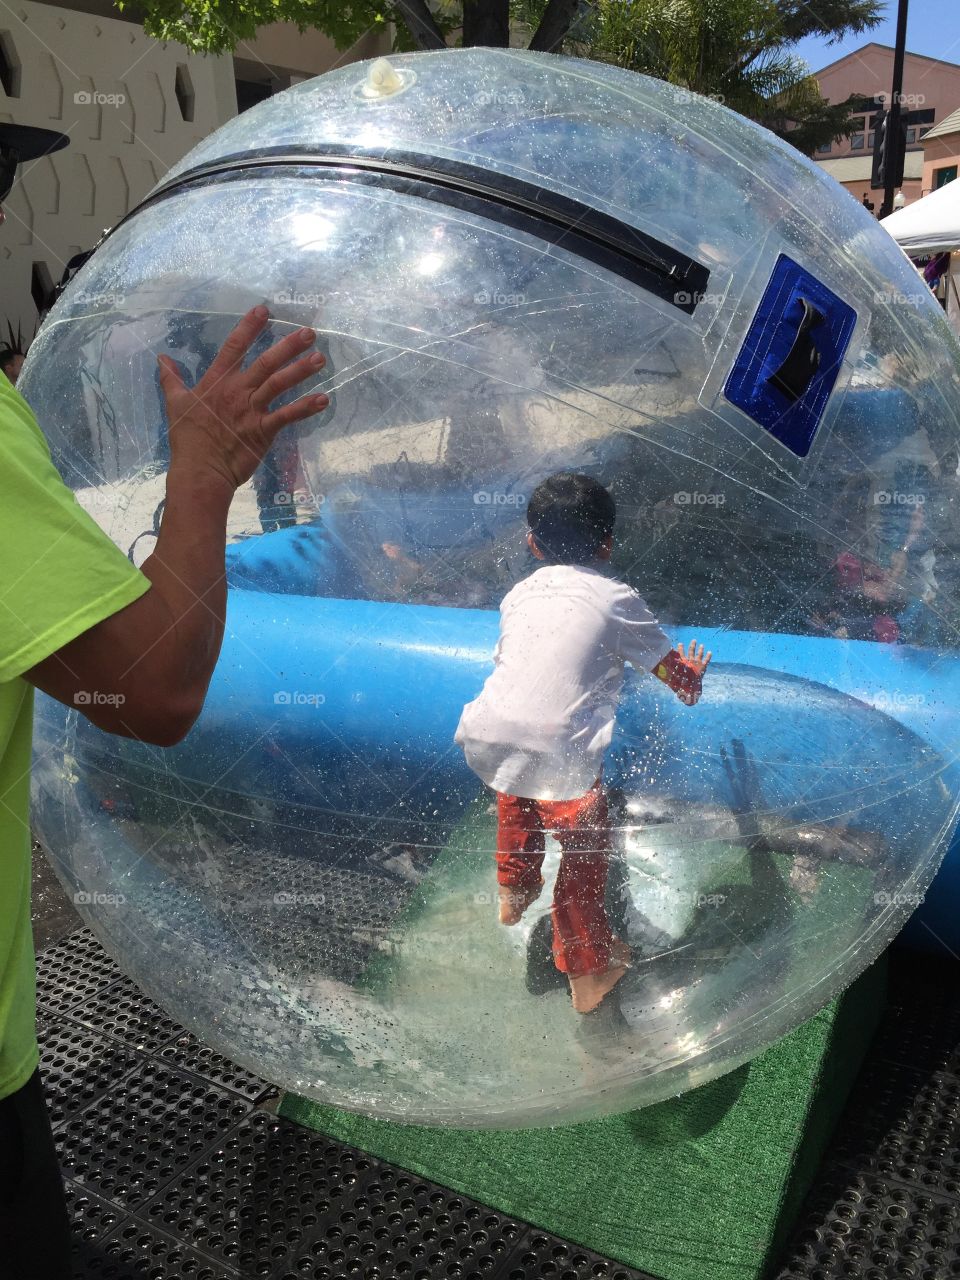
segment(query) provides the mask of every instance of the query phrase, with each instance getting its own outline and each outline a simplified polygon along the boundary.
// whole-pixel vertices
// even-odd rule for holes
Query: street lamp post
[[[908,0],[899,0],[893,73],[892,96],[887,115],[886,130],[889,142],[888,157],[899,152],[894,152],[893,148],[898,147],[901,124],[901,106],[906,35]],[[878,217],[883,218],[890,214],[894,207],[894,192],[898,182],[898,176],[895,165],[888,158],[884,173],[884,195]]]

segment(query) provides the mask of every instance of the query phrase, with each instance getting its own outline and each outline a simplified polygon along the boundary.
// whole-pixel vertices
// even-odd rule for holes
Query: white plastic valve
[[[363,96],[370,98],[382,98],[391,96],[405,87],[405,82],[403,78],[386,58],[379,58],[370,66],[363,89]]]

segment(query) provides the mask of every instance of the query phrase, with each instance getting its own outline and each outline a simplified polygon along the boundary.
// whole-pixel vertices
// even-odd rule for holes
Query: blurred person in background
[[[5,345],[0,347],[0,370],[12,384],[16,384],[25,359],[25,353],[14,346]]]

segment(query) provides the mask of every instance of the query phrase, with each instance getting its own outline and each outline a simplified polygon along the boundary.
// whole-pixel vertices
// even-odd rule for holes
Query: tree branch
[[[556,52],[567,34],[580,7],[580,0],[549,0],[540,22],[529,43],[529,50],[548,52]]]
[[[394,0],[395,7],[401,14],[417,46],[422,49],[437,49],[446,48],[446,41],[424,0]]]

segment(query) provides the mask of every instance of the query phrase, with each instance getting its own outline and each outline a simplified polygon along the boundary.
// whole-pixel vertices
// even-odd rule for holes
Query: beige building
[[[954,111],[960,101],[960,65],[908,52],[905,56],[902,111],[922,114],[924,118],[908,125],[903,194],[908,204],[928,190],[925,175],[924,136]],[[841,102],[852,96],[868,99],[881,95],[889,101],[892,87],[894,48],[876,43],[869,43],[815,73],[822,94],[829,102]],[[869,122],[874,109],[865,107],[858,117],[859,127],[851,137],[820,148],[814,158],[860,202],[865,193],[879,208],[883,192],[871,191],[870,180],[874,139]]]
[[[960,107],[927,132],[923,142],[923,159],[922,192],[926,194],[956,179],[960,170]]]
[[[343,54],[324,36],[280,24],[262,29],[255,41],[239,46],[235,56],[199,56],[174,43],[163,44],[146,36],[138,23],[122,18],[109,0],[80,0],[77,7],[14,0],[0,8],[0,121],[55,129],[70,136],[69,148],[23,166],[4,206],[8,218],[0,229],[0,336],[4,338],[8,321],[29,339],[37,325],[37,303],[58,280],[69,257],[95,244],[103,230],[121,219],[184,154],[233,115],[270,94],[341,63],[386,52],[386,37],[371,35]]]

